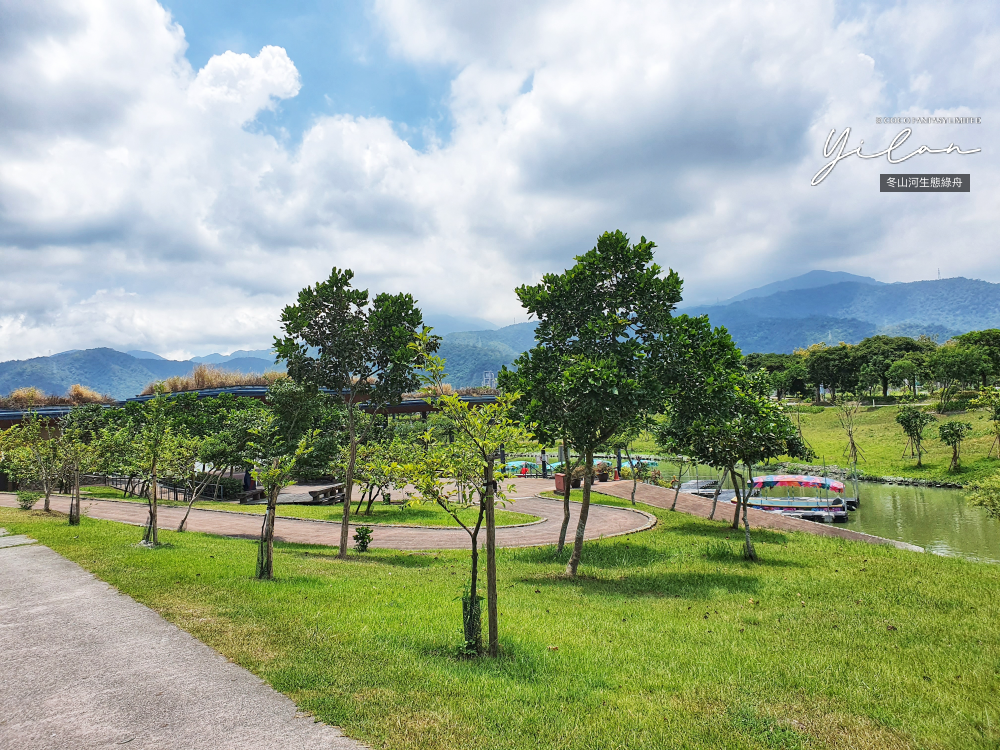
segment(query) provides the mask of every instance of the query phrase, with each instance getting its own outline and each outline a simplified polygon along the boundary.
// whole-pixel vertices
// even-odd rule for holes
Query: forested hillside
[[[867,283],[847,282],[814,288],[779,292],[766,297],[747,299],[724,305],[688,308],[683,311],[691,315],[708,315],[713,324],[726,326],[743,351],[788,352],[817,343],[857,342],[866,337],[877,334],[915,336],[928,335],[942,342],[956,334],[1000,326],[1000,284],[962,278],[875,285]]]
[[[194,369],[195,362],[158,359],[138,359],[128,354],[108,348],[99,348],[68,352],[25,360],[14,360],[0,363],[0,393],[6,394],[18,388],[33,386],[48,394],[64,394],[71,384],[78,383],[119,399],[136,396],[148,383],[175,375],[187,375]],[[230,370],[262,373],[269,370],[284,369],[268,360],[252,358],[239,358],[226,361],[224,367]]]

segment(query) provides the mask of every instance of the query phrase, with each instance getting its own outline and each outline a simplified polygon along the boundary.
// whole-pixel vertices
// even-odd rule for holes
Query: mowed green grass
[[[497,552],[502,658],[468,661],[455,656],[461,639],[460,591],[468,576],[468,551],[407,553],[379,550],[337,561],[333,548],[276,543],[274,582],[253,581],[254,542],[189,533],[160,532],[165,546],[155,550],[139,548],[136,528],[83,517],[81,527],[68,527],[64,516],[0,508],[0,526],[38,539],[157,611],[290,696],[301,708],[377,748],[996,748],[1000,741],[1000,567],[806,535],[755,531],[760,564],[742,561],[738,535],[722,524],[651,508],[660,521],[651,531],[586,544],[579,579],[563,577],[566,556],[549,547]]]
[[[863,407],[857,418],[856,441],[864,455],[858,466],[861,471],[872,476],[901,476],[933,481],[965,483],[988,476],[1000,470],[998,451],[994,447],[991,458],[986,458],[994,439],[992,424],[984,410],[974,410],[963,413],[936,416],[939,421],[926,428],[924,433],[922,466],[918,468],[908,450],[903,458],[907,438],[895,420],[897,406]],[[794,423],[801,423],[802,433],[818,456],[812,463],[824,462],[828,465],[846,467],[847,436],[839,422],[835,408],[827,408],[788,414]],[[974,432],[962,443],[960,471],[949,471],[952,449],[939,440],[938,424],[949,421],[960,421],[972,424]],[[652,434],[644,431],[631,447],[635,454],[657,455],[663,452],[656,444]],[[677,465],[663,463],[658,467],[666,480],[678,473]]]
[[[860,470],[873,476],[904,476],[937,481],[965,483],[1000,471],[1000,460],[995,448],[990,459],[986,457],[994,438],[991,422],[983,410],[950,415],[936,415],[939,421],[930,425],[924,432],[922,468],[916,467],[916,458],[902,457],[907,440],[902,430],[895,420],[898,409],[894,405],[863,409],[857,416],[856,442],[865,456],[858,463]],[[794,421],[801,417],[802,433],[822,461],[846,467],[845,451],[847,446],[846,435],[838,420],[836,409],[826,408],[817,413],[790,414]],[[948,471],[952,450],[939,440],[938,425],[950,420],[971,423],[974,430],[961,446],[961,471]]]
[[[460,525],[447,513],[436,504],[424,503],[416,506],[386,505],[377,500],[372,506],[371,515],[364,515],[367,503],[362,505],[360,514],[354,514],[358,504],[355,500],[352,504],[352,521],[356,523],[367,523],[371,525],[400,525],[454,527]],[[342,520],[343,505],[301,505],[279,504],[277,512],[278,517],[304,518],[337,522]],[[265,504],[242,505],[233,502],[197,501],[192,507],[206,509],[248,513],[263,514],[267,508]],[[81,489],[83,496],[134,502],[146,504],[147,500],[133,496],[126,497],[122,491],[112,487],[92,486]],[[505,526],[530,523],[539,520],[536,516],[504,510],[496,510],[497,526]],[[458,517],[468,525],[475,525],[478,515],[478,508],[468,508],[459,510]],[[158,505],[186,507],[186,503],[169,500],[159,500]]]

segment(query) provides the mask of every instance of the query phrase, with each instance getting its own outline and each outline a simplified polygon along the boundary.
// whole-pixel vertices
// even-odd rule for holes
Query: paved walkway
[[[354,750],[365,746],[342,735],[338,729],[297,715],[293,701],[156,614],[47,548],[20,537],[19,544],[10,544],[14,537],[0,535],[0,638],[4,644],[0,665],[0,748],[87,750],[114,747],[173,750],[285,750]]]
[[[517,481],[517,498],[503,509],[541,517],[543,521],[526,525],[497,528],[497,543],[501,548],[557,544],[563,513],[561,501],[533,496],[540,491],[553,489],[552,480],[521,479]],[[374,526],[372,547],[403,550],[466,549],[470,543],[468,534],[462,528]],[[263,515],[230,511],[207,510],[194,508],[188,519],[187,530],[256,539],[260,536]],[[631,533],[652,527],[657,519],[645,511],[593,505],[589,514],[585,538],[589,540]],[[279,513],[275,523],[275,538],[281,541],[336,546],[339,542],[340,523],[282,517]],[[88,517],[144,525],[148,516],[146,504],[134,502],[98,500],[83,498],[80,511]],[[158,529],[176,530],[185,508],[160,506],[158,510]],[[52,496],[51,506],[56,512],[69,513],[69,496]],[[567,538],[571,538],[578,519],[579,503],[571,503],[571,519]],[[0,494],[0,505],[16,507],[16,496]],[[480,539],[485,541],[485,532],[481,532]]]

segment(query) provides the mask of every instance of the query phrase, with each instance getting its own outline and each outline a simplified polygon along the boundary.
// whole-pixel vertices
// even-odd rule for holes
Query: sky
[[[148,350],[173,358],[270,346],[282,307],[336,266],[354,269],[357,285],[376,291],[411,292],[430,319],[479,318],[500,326],[526,320],[513,289],[569,267],[604,231],[616,229],[657,242],[657,262],[683,276],[686,304],[710,303],[753,287],[816,269],[847,271],[894,282],[963,275],[1000,283],[998,132],[1000,93],[1000,4],[944,1],[880,3],[790,2],[462,2],[411,0],[249,2],[201,0],[0,0],[0,361],[98,346]],[[815,186],[828,134],[851,129],[846,149],[877,154],[906,126],[876,117],[981,117],[979,124],[916,124],[896,155],[955,144],[970,154],[920,154],[902,163],[847,157]],[[968,193],[879,193],[879,173],[971,174]]]

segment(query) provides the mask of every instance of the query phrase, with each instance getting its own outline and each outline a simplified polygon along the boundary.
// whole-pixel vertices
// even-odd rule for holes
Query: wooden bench
[[[265,493],[263,488],[256,488],[258,489],[249,490],[241,493],[237,496],[240,504],[253,504],[263,502]]]
[[[336,504],[344,501],[346,493],[344,483],[338,483],[327,487],[307,492],[312,498],[312,502],[319,504]]]

